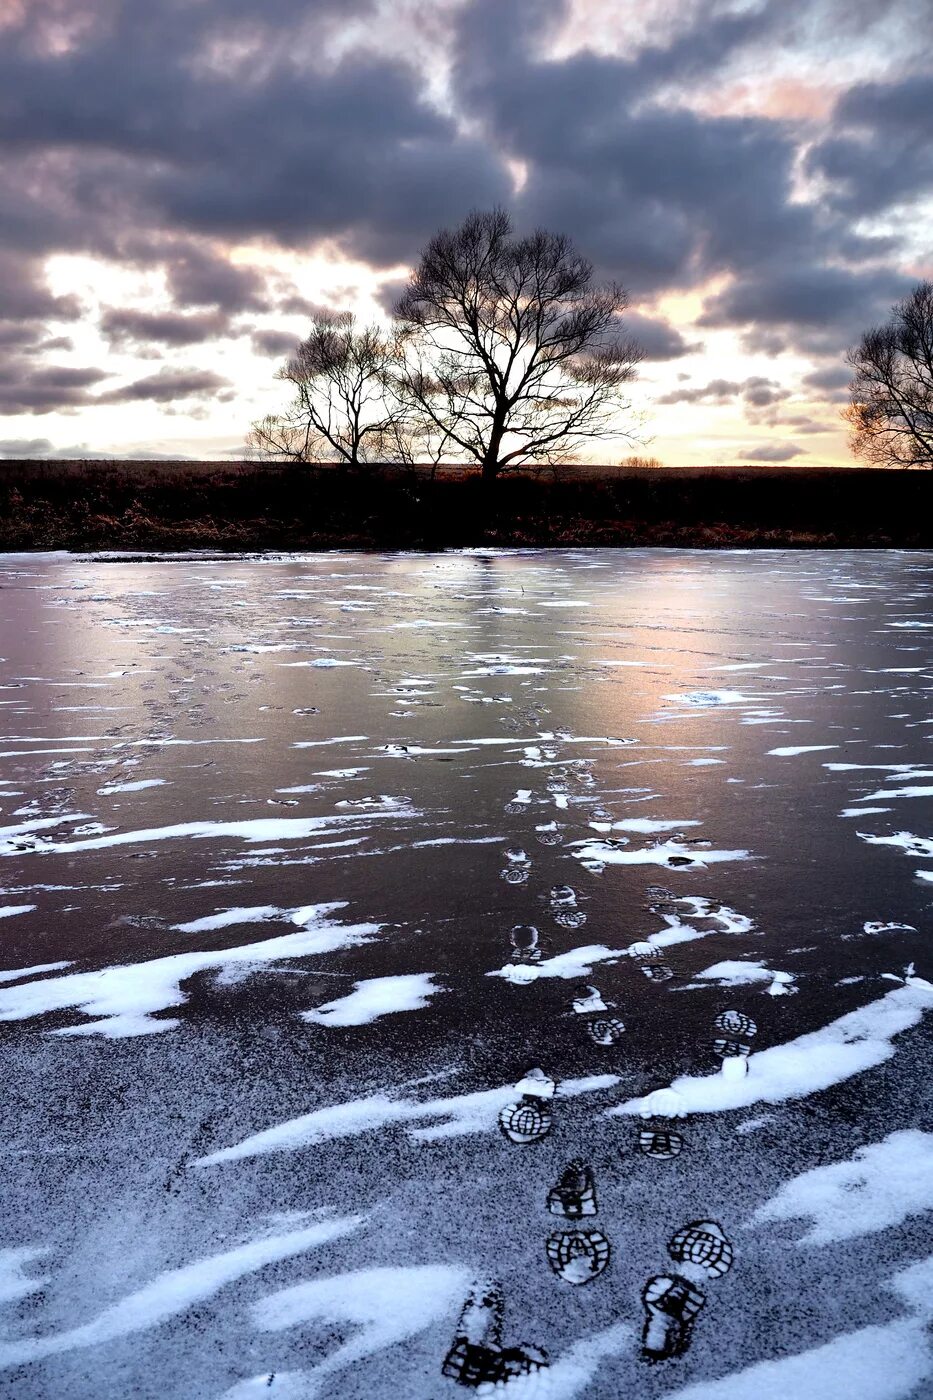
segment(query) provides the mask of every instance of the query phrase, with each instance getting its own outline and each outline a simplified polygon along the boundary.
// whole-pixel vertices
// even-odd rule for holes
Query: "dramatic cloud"
[[[933,110],[933,76],[928,73],[913,76],[900,83],[859,85],[840,97],[833,114],[833,134],[809,152],[808,169],[825,177],[831,184],[830,198],[846,213],[862,216],[923,198],[933,192],[933,144],[931,140],[931,114]]]
[[[195,6],[124,0],[30,0],[0,12],[0,150],[5,168],[0,212],[0,407],[10,414],[128,414],[119,405],[153,405],[203,417],[235,392],[250,393],[318,309],[369,295],[390,309],[404,268],[435,229],[498,201],[511,207],[521,228],[539,224],[569,233],[603,276],[619,277],[642,310],[626,318],[661,388],[655,403],[683,423],[696,404],[742,415],[771,413],[792,391],[773,359],[787,352],[815,357],[803,386],[828,415],[845,388],[842,352],[924,273],[923,201],[933,196],[932,81],[924,54],[933,26],[929,0],[696,1],[612,7],[596,0],[397,0],[200,0]],[[706,354],[705,388],[675,388],[672,361]],[[215,372],[213,342],[234,335],[238,368],[232,383]],[[98,390],[101,335],[109,348],[116,390]],[[319,283],[307,270],[348,261],[355,273]],[[158,375],[142,372],[156,355],[166,360]],[[766,362],[741,364],[737,345]],[[9,438],[33,441],[25,422]],[[792,457],[802,449],[763,444]],[[229,436],[230,411],[216,421]],[[732,361],[720,360],[730,334]]]
[[[909,279],[887,269],[861,271],[814,265],[795,268],[781,268],[753,277],[739,278],[726,289],[709,300],[698,324],[705,327],[739,326],[796,328],[798,345],[822,349],[836,344],[841,350],[858,334],[859,328],[885,317],[892,302],[906,294],[912,284]]]

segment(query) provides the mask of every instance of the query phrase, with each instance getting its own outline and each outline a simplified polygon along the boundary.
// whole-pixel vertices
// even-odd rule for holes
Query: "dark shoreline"
[[[672,546],[702,548],[933,548],[933,472],[862,469],[721,466],[698,468],[562,468],[555,474],[503,479],[488,491],[475,474],[449,469],[432,480],[426,471],[376,470],[354,474],[328,469],[227,462],[34,460],[4,462],[0,468],[0,550],[260,551],[352,548],[424,550],[478,546]]]

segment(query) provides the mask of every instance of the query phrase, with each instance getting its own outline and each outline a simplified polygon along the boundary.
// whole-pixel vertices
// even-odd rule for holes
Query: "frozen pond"
[[[244,1400],[248,1397],[431,1400],[503,1389],[511,1400],[677,1396],[681,1400],[893,1400],[931,1395],[933,1143],[929,1106],[933,876],[933,557],[927,554],[580,550],[115,562],[48,555],[0,558],[0,1033],[3,1039],[0,1393],[21,1400]]]

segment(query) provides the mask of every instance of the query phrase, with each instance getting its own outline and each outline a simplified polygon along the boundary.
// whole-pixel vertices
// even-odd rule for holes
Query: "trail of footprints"
[[[694,1325],[707,1300],[703,1285],[721,1278],[733,1267],[733,1248],[718,1222],[697,1219],[675,1232],[666,1249],[676,1269],[651,1276],[642,1289],[641,1355],[648,1364],[682,1356],[690,1346]],[[451,1346],[442,1365],[442,1374],[464,1387],[485,1392],[549,1367],[548,1354],[535,1344],[505,1342],[505,1303],[500,1285],[489,1280],[472,1291],[463,1308]],[[590,1166],[574,1158],[547,1193],[547,1212],[565,1222],[546,1237],[543,1253],[556,1278],[577,1288],[594,1283],[608,1269],[613,1254],[610,1239],[593,1221],[599,1210],[596,1181]],[[510,1143],[526,1147],[552,1132],[557,1082],[540,1068],[532,1068],[515,1087],[516,1098],[499,1112],[499,1129]],[[670,1087],[650,1092],[642,1101],[635,1145],[644,1157],[663,1162],[678,1157],[685,1147],[684,1135],[671,1124],[687,1116],[680,1096]],[[726,1077],[743,1076],[757,1026],[749,1016],[730,1008],[715,1018],[712,1048]],[[624,1036],[625,1024],[595,986],[582,983],[572,1000],[572,1014],[595,1046],[612,1047]],[[515,985],[529,984],[538,978],[538,965],[550,952],[550,940],[532,924],[514,926],[509,934],[509,961],[502,973]],[[583,789],[594,786],[589,760],[574,760],[565,767],[551,768],[546,788],[559,809],[567,809],[571,778]],[[548,897],[548,910],[557,927],[576,930],[587,922],[572,886],[555,884]],[[676,975],[660,948],[649,942],[638,942],[628,950],[634,966],[648,980],[664,984]],[[510,885],[528,884],[533,861],[518,845],[506,850],[501,878]],[[535,825],[536,840],[545,847],[563,843],[563,829],[557,820]],[[537,800],[530,790],[519,790],[505,808],[507,813],[522,814]],[[674,899],[669,891],[652,888],[649,896],[662,902]],[[541,748],[541,757],[551,763],[559,758],[557,748]],[[591,817],[611,821],[611,813],[594,807]]]

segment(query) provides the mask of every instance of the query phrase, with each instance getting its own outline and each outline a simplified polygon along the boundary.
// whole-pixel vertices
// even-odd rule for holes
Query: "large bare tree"
[[[400,353],[392,374],[396,394],[406,404],[408,425],[446,455],[479,464],[487,481],[523,464],[565,461],[588,440],[630,435],[622,421],[632,408],[623,389],[632,379],[642,354],[622,332],[620,317],[629,300],[619,285],[594,286],[592,265],[577,253],[567,237],[539,230],[525,237],[515,237],[508,213],[500,209],[471,214],[459,228],[439,231],[429,242],[395,310],[400,332]]]
[[[309,335],[297,345],[295,353],[275,376],[293,388],[292,403],[282,413],[270,415],[252,426],[247,444],[256,456],[307,463],[332,460],[351,468],[382,459],[398,434],[401,409],[387,386],[387,369],[394,356],[394,340],[376,325],[359,326],[351,312],[325,313],[315,316]]]
[[[933,466],[933,282],[923,281],[902,301],[893,307],[889,322],[866,332],[847,357],[855,375],[850,386],[851,402],[845,414],[852,427],[852,451],[875,465],[900,467]]]

